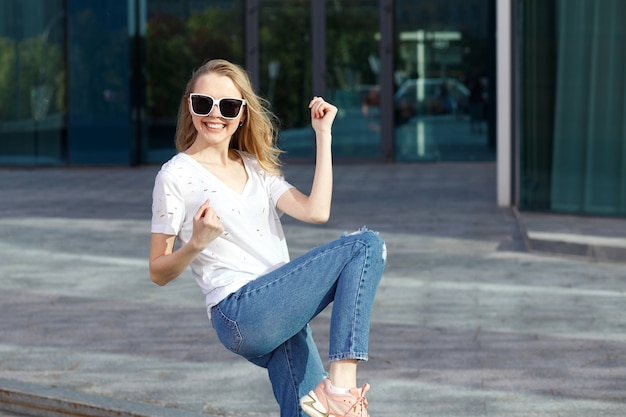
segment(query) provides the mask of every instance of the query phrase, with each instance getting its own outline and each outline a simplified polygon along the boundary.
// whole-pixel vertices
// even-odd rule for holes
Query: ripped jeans
[[[330,324],[329,361],[348,359],[367,360],[370,319],[375,294],[386,263],[386,246],[378,234],[365,228],[316,248],[273,271],[254,280],[223,300],[212,309],[212,322],[219,339],[226,348],[259,366],[267,368],[274,394],[280,406],[282,417],[305,416],[299,406],[299,399],[315,387],[326,375],[323,364],[311,333],[308,323],[333,302]]]

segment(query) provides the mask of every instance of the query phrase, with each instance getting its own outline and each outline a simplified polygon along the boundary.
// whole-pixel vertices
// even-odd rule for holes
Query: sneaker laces
[[[364,394],[369,390],[370,386],[368,383],[365,383],[362,388],[358,390],[358,396],[355,397],[355,403],[349,408],[345,414],[348,415],[352,410],[359,415],[363,415],[363,412],[368,405],[368,402]]]

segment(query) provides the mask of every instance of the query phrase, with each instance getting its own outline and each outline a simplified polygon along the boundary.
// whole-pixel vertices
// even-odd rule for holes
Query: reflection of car
[[[400,86],[394,97],[396,122],[402,123],[417,115],[428,115],[459,114],[467,112],[468,100],[470,92],[466,86],[456,79],[429,78],[427,79],[410,79],[403,82]]]

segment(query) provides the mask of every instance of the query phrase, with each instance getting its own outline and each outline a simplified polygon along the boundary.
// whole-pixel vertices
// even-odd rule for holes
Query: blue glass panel
[[[341,2],[327,1],[326,9],[327,23],[326,41],[327,59],[327,96],[340,110],[333,127],[333,153],[335,157],[360,158],[377,158],[381,157],[380,129],[379,70],[380,66],[379,49],[380,37],[378,0],[345,0]]]
[[[244,0],[237,0],[174,2],[153,1],[147,0],[145,16],[138,16],[145,24],[141,55],[145,62],[145,98],[145,105],[139,113],[146,116],[142,119],[142,158],[144,163],[161,163],[167,160],[176,152],[174,142],[178,110],[186,84],[194,70],[201,66],[206,60],[218,58],[226,59],[240,65],[245,64],[244,37]]]
[[[130,156],[130,106],[128,5],[126,1],[114,0],[105,0],[89,2],[78,0],[68,0],[69,37],[68,64],[68,128],[70,160],[73,165],[116,164],[128,164]]]
[[[259,41],[260,63],[260,93],[269,100],[272,106],[272,111],[280,118],[281,128],[279,135],[279,147],[286,152],[285,157],[312,157],[314,148],[313,132],[310,123],[310,112],[307,106],[312,96],[311,12],[309,1],[297,1],[287,2],[279,0],[264,0],[260,2],[259,22],[260,32]]]
[[[495,81],[490,63],[493,54],[490,29],[493,29],[493,16],[490,1],[486,0],[397,0],[395,4],[396,42],[394,110],[396,157],[397,161],[489,161],[495,159],[494,144],[490,137],[490,128],[494,123],[488,119],[490,102],[489,91]]]
[[[1,3],[0,22],[0,165],[59,165],[65,163],[64,135],[65,121],[65,76],[64,61],[65,17],[63,11],[63,0],[8,0]]]

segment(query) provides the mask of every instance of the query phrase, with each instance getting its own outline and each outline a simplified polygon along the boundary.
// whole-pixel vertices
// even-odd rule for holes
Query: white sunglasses
[[[194,115],[202,117],[209,115],[215,105],[217,105],[221,117],[228,119],[234,119],[239,116],[243,107],[246,103],[245,99],[226,97],[216,99],[208,95],[193,93],[190,96],[190,110]]]

